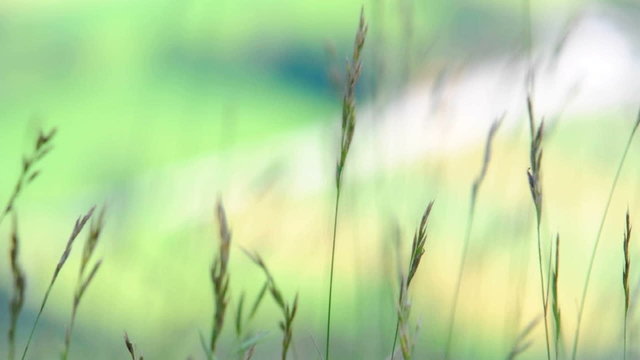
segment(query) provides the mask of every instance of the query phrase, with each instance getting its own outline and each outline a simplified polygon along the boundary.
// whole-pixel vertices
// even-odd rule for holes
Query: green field
[[[214,214],[217,198],[223,198],[232,231],[230,308],[217,356],[236,359],[233,317],[241,291],[253,298],[264,282],[263,275],[242,252],[242,247],[260,252],[288,300],[300,293],[291,359],[312,359],[324,357],[326,303],[335,188],[333,181],[341,102],[327,78],[326,42],[335,43],[339,68],[350,54],[361,1],[161,1],[77,0],[61,2],[11,1],[0,4],[0,201],[9,197],[20,171],[20,158],[30,150],[38,129],[58,128],[53,150],[41,164],[42,173],[16,203],[22,245],[20,260],[27,275],[26,303],[18,325],[17,348],[22,350],[49,281],[76,218],[94,205],[108,204],[107,225],[96,254],[105,261],[80,306],[70,359],[128,358],[122,337],[125,330],[148,359],[205,359],[198,333],[208,338],[214,309],[209,268],[217,252],[218,232]],[[468,210],[471,184],[482,163],[483,139],[447,152],[426,153],[407,162],[366,172],[358,162],[350,163],[345,176],[338,238],[334,300],[332,353],[336,359],[384,359],[390,354],[396,317],[398,265],[405,269],[413,233],[428,200],[435,199],[425,255],[412,289],[412,322],[421,324],[416,336],[416,359],[441,358]],[[494,359],[506,357],[518,332],[540,312],[534,213],[526,177],[529,141],[526,118],[510,114],[512,122],[497,133],[493,157],[478,202],[454,335],[453,359]],[[544,141],[543,183],[545,196],[542,235],[545,245],[559,232],[562,238],[560,292],[566,355],[570,355],[578,302],[593,241],[613,176],[635,115],[632,110],[620,105],[598,113],[564,118]],[[404,9],[378,0],[363,4],[371,25],[369,42],[383,45],[387,69],[382,98],[391,103],[405,85],[402,74],[412,73],[411,86],[434,74],[429,65],[452,62],[467,51],[484,60],[507,52],[520,41],[517,34],[504,30],[521,24],[521,3],[504,1],[407,2],[413,20],[411,41],[405,42]],[[621,283],[623,213],[640,214],[640,143],[632,145],[605,224],[582,326],[581,352],[587,359],[620,357],[624,296]],[[28,359],[55,359],[62,350],[85,233],[81,235],[54,288],[33,341]],[[251,323],[252,330],[268,332],[256,349],[255,359],[277,359],[280,352],[279,310],[269,298]],[[12,282],[7,256],[0,268],[0,357],[5,358]],[[375,107],[375,51],[373,46],[366,49],[358,108]],[[538,326],[531,335],[534,344],[520,358],[540,359],[545,355],[543,327]],[[310,138],[324,146],[305,163],[289,162]],[[538,16],[577,6],[577,1],[535,3]],[[0,254],[9,254],[10,217],[0,227]],[[354,141],[373,141],[367,124],[357,128]],[[287,176],[313,176],[319,172],[330,176],[305,181]],[[472,52],[477,43],[486,41],[487,53]],[[632,264],[632,291],[638,278]],[[397,229],[400,235],[400,255],[396,252]],[[629,318],[632,337],[636,322]],[[412,59],[402,58],[407,47]]]

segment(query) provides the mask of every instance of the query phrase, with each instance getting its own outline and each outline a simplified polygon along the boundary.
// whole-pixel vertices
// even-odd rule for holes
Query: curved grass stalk
[[[541,238],[542,205],[543,197],[541,179],[542,141],[544,132],[544,121],[538,127],[535,123],[535,118],[532,99],[529,95],[527,98],[527,107],[529,120],[531,140],[530,151],[530,167],[527,173],[530,190],[536,213],[536,228],[540,282],[541,301],[545,334],[545,339],[547,354],[547,360],[551,359],[551,355],[549,340],[549,333],[547,320],[548,298],[545,291]]]
[[[493,122],[489,130],[486,143],[483,164],[480,172],[473,183],[471,191],[469,214],[465,232],[462,254],[459,266],[453,301],[453,305],[449,317],[444,359],[448,359],[450,354],[451,344],[453,340],[453,330],[455,323],[458,301],[467,258],[472,228],[475,216],[475,211],[479,189],[486,175],[491,158],[491,148],[493,139],[505,115],[503,115]]]
[[[33,324],[26,344],[21,357],[22,360],[26,358],[32,339],[47,302],[48,298],[61,270],[66,262],[71,251],[73,243],[87,222],[91,217],[95,208],[91,208],[87,214],[77,219],[71,234],[68,240],[64,251],[60,258],[44,296],[36,318]]]
[[[335,203],[333,232],[332,247],[330,269],[330,273],[329,294],[327,316],[326,336],[326,340],[325,359],[329,359],[330,339],[330,326],[331,322],[332,300],[333,278],[334,272],[335,252],[336,238],[338,218],[339,204],[340,194],[340,185],[337,188]]]
[[[102,259],[96,261],[91,270],[87,273],[86,271],[95,249],[98,243],[100,236],[103,232],[104,224],[105,208],[103,207],[96,221],[92,221],[89,234],[85,243],[80,264],[75,292],[73,298],[70,322],[65,335],[64,346],[61,358],[63,360],[67,360],[69,355],[73,331],[78,310],[82,299],[88,287],[91,283],[99,269],[102,263]]]
[[[640,111],[627,142],[615,174],[603,213],[598,229],[590,259],[579,308],[577,322],[576,331],[573,344],[572,359],[575,360],[577,355],[582,318],[587,295],[594,262],[605,222],[607,217],[608,212],[619,178],[622,169],[637,129],[640,124]]]
[[[340,155],[336,168],[336,193],[331,257],[327,315],[326,336],[325,359],[329,360],[330,343],[331,321],[332,296],[337,226],[342,175],[346,162],[356,125],[355,92],[356,84],[360,76],[361,70],[361,57],[368,27],[365,21],[364,12],[363,8],[361,12],[359,26],[356,35],[352,60],[348,67],[347,72],[345,91],[343,100]]]
[[[411,305],[408,296],[409,287],[416,273],[424,253],[427,237],[427,229],[428,221],[434,202],[430,201],[423,214],[419,225],[414,235],[411,252],[408,272],[407,276],[401,274],[400,285],[400,291],[398,300],[397,321],[392,350],[391,355],[391,360],[394,359],[396,345],[399,337],[404,360],[408,360],[412,357],[413,349],[413,340],[409,328],[409,315]]]
[[[548,298],[545,294],[544,283],[544,277],[542,265],[542,255],[540,233],[540,224],[538,221],[537,230],[538,258],[539,262],[539,269],[541,290],[543,313],[543,318],[545,330],[545,337],[547,353],[547,358],[551,359],[550,353],[549,334],[547,319],[548,307],[547,308],[548,301],[547,303]]]

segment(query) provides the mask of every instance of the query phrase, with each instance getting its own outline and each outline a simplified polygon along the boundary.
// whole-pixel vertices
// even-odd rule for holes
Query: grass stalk
[[[445,345],[444,360],[448,359],[450,355],[451,344],[453,340],[453,330],[455,323],[459,294],[465,269],[471,234],[475,214],[478,192],[483,181],[486,175],[491,158],[491,152],[492,142],[504,116],[493,122],[489,130],[486,142],[482,167],[479,174],[475,179],[472,185],[471,191],[469,213],[465,233],[461,259],[459,265],[452,306],[449,316],[447,336]]]
[[[532,341],[528,340],[529,335],[535,328],[540,320],[540,317],[537,317],[530,322],[520,333],[517,337],[509,353],[506,358],[508,360],[512,360],[524,352],[532,345]]]
[[[408,294],[409,287],[416,273],[424,253],[427,237],[427,229],[428,221],[434,202],[430,201],[423,214],[419,225],[414,235],[411,251],[409,266],[407,275],[401,275],[400,284],[400,289],[398,303],[398,314],[396,327],[391,354],[391,359],[393,360],[398,338],[400,341],[401,351],[405,360],[411,359],[413,346],[408,320],[409,322],[410,304]]]
[[[560,238],[558,233],[556,239],[555,258],[554,267],[551,278],[552,310],[555,325],[554,330],[554,345],[555,359],[559,359],[560,350],[560,346],[562,341],[561,334],[562,329],[561,322],[561,315],[558,296],[559,272],[559,258]]]
[[[124,338],[125,346],[131,358],[131,360],[144,360],[143,354],[138,357],[137,357],[135,349],[135,346],[128,336],[128,335],[125,331]]]
[[[629,211],[627,210],[625,219],[626,223],[623,241],[624,264],[622,281],[624,292],[625,298],[624,317],[623,340],[623,359],[626,359],[627,351],[627,328],[628,312],[630,304],[630,288],[629,284],[630,264],[630,252],[629,247],[631,235],[631,228]]]
[[[530,149],[530,167],[527,173],[530,190],[536,213],[536,228],[540,282],[541,301],[545,334],[545,338],[547,354],[547,359],[550,360],[551,356],[549,340],[549,333],[547,320],[548,304],[545,288],[542,253],[541,234],[542,206],[543,201],[541,178],[541,163],[543,151],[541,146],[544,132],[544,123],[542,120],[539,126],[536,123],[532,99],[529,95],[527,98],[527,106],[530,129],[531,142]]]
[[[18,235],[17,222],[17,217],[15,214],[15,203],[27,185],[37,178],[40,172],[36,167],[41,160],[49,153],[52,148],[52,141],[56,133],[56,129],[54,128],[47,132],[39,131],[34,146],[33,151],[23,157],[21,171],[12,193],[0,214],[0,225],[8,214],[13,212],[14,214],[10,248],[10,264],[13,281],[13,295],[9,307],[9,314],[10,314],[8,335],[8,359],[13,360],[15,357],[15,335],[17,328],[19,316],[24,304],[24,300],[26,288],[26,277],[19,263],[19,257],[20,239]]]
[[[18,232],[17,217],[14,212],[13,222],[10,247],[10,263],[13,280],[13,295],[9,307],[10,321],[9,319],[8,342],[8,359],[13,360],[15,357],[15,336],[19,316],[24,304],[25,291],[26,287],[26,277],[22,268],[19,262],[19,254],[20,242]]]
[[[333,235],[330,267],[328,308],[327,313],[326,340],[325,359],[329,359],[330,341],[331,320],[332,306],[332,296],[334,272],[336,238],[338,218],[339,205],[340,193],[340,187],[338,184],[337,189],[335,203],[334,216]]]
[[[73,298],[70,323],[65,335],[64,347],[61,358],[65,360],[68,358],[71,342],[73,330],[78,309],[84,294],[97,273],[102,263],[102,259],[98,260],[87,274],[86,271],[104,227],[104,221],[105,209],[103,208],[98,217],[92,220],[89,233],[85,243],[79,269],[76,287]]]
[[[259,333],[255,334],[248,330],[249,325],[253,319],[267,292],[269,287],[269,281],[267,280],[261,288],[253,302],[248,315],[244,316],[245,292],[242,293],[239,299],[236,311],[235,327],[237,340],[238,342],[237,353],[240,357],[242,359],[250,358],[255,350],[256,345],[264,337],[266,333]]]
[[[298,307],[298,294],[296,294],[292,303],[287,302],[279,288],[277,287],[274,279],[263,260],[258,254],[246,252],[246,253],[255,264],[262,269],[267,278],[268,286],[268,290],[279,309],[282,311],[283,317],[279,324],[280,329],[283,333],[281,360],[286,360],[289,348],[290,348],[293,338],[293,327],[292,327]]]
[[[229,280],[228,267],[231,239],[231,235],[227,221],[225,211],[221,200],[218,200],[216,211],[220,241],[218,254],[211,267],[210,274],[213,287],[213,291],[215,307],[211,334],[209,346],[209,355],[214,356],[217,342],[222,331],[229,299],[228,291],[229,287]]]
[[[91,217],[95,208],[91,208],[87,214],[78,218],[75,223],[74,227],[68,240],[64,251],[57,264],[50,282],[45,293],[35,320],[33,324],[26,344],[21,357],[22,360],[26,358],[31,342],[40,318],[43,312],[52,289],[59,275],[71,252],[73,243],[84,227],[87,222]]]
[[[335,257],[337,227],[342,175],[346,162],[355,129],[356,121],[355,94],[356,85],[361,73],[361,57],[367,31],[367,26],[364,15],[364,9],[361,9],[360,20],[354,43],[354,49],[352,59],[347,68],[345,92],[343,99],[341,131],[341,139],[340,156],[337,163],[336,172],[336,192],[332,244],[330,268],[326,333],[326,338],[325,359],[329,360],[330,356],[330,343],[333,284]]]
[[[56,128],[54,128],[48,132],[40,131],[36,140],[33,151],[23,157],[21,172],[15,185],[12,193],[9,198],[0,215],[0,225],[6,217],[14,208],[16,202],[27,185],[37,178],[40,172],[36,167],[41,160],[49,153],[52,148],[51,144],[56,132]]]
[[[582,319],[589,286],[593,267],[602,232],[607,216],[608,212],[619,178],[622,169],[626,159],[629,150],[634,138],[636,132],[640,123],[640,112],[639,112],[635,123],[631,131],[627,142],[623,152],[612,183],[600,223],[598,229],[594,243],[588,267],[578,312],[576,331],[574,338],[572,354],[572,360],[577,359],[580,332]]]
[[[398,308],[398,318],[396,328],[396,339],[394,339],[394,344],[399,337],[400,343],[400,349],[404,360],[410,360],[413,355],[413,342],[410,331],[409,319],[410,317],[411,303],[408,294],[408,288],[407,279],[402,275],[401,281]],[[395,349],[392,352],[391,359],[394,359]]]

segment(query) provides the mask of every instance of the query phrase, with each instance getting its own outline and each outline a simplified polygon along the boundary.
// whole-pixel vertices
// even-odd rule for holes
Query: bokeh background
[[[597,227],[617,164],[636,116],[640,90],[640,8],[635,1],[533,1],[531,7],[532,48],[526,47],[526,2],[501,0],[308,0],[138,0],[4,0],[0,10],[0,199],[8,198],[19,173],[21,156],[29,151],[39,128],[58,127],[54,150],[41,166],[42,174],[20,198],[17,208],[22,245],[21,261],[27,274],[27,302],[18,327],[18,349],[22,348],[51,275],[76,217],[95,204],[108,204],[107,226],[97,253],[105,262],[80,306],[71,353],[73,359],[127,359],[122,336],[125,329],[147,359],[204,358],[198,333],[209,334],[214,307],[208,271],[218,242],[214,211],[217,198],[224,200],[233,234],[231,265],[231,314],[242,291],[254,296],[265,279],[239,248],[259,251],[288,298],[300,293],[300,314],[296,320],[292,359],[317,359],[323,346],[333,208],[335,160],[338,154],[342,80],[362,5],[370,26],[358,96],[358,124],[346,172],[338,234],[332,352],[339,359],[384,359],[392,347],[399,266],[405,268],[413,232],[428,201],[435,198],[426,254],[414,284],[412,317],[419,325],[416,358],[439,358],[442,351],[468,212],[471,183],[481,167],[484,139],[492,121],[504,113],[486,180],[480,192],[456,326],[453,358],[494,359],[505,357],[519,331],[540,312],[534,213],[527,184],[528,144],[524,81],[529,63],[536,69],[535,110],[547,120],[543,167],[545,202],[542,232],[546,250],[557,232],[561,237],[560,300],[566,345],[573,340],[578,301]],[[621,284],[623,216],[628,207],[635,225],[640,215],[640,144],[633,144],[612,203],[596,262],[583,324],[581,358],[605,359],[621,357],[623,293]],[[77,246],[53,291],[29,354],[32,359],[57,359],[69,319],[80,250]],[[255,359],[277,359],[280,344],[279,311],[267,300],[250,327],[268,333],[258,346]],[[6,335],[11,285],[8,257],[10,220],[0,226],[0,332]],[[234,359],[233,316],[229,316],[219,356]],[[544,351],[544,329],[536,327],[531,348],[522,358],[540,358]],[[631,317],[631,349],[636,353],[637,321]],[[632,270],[632,290],[637,288],[640,273]],[[1,336],[0,357],[6,356],[6,336]]]

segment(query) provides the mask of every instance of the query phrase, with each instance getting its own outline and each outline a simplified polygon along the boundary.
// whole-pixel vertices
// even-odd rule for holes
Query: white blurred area
[[[484,137],[492,121],[504,114],[504,122],[511,127],[525,125],[526,103],[525,79],[529,62],[525,52],[520,52],[514,62],[514,54],[507,54],[477,63],[469,62],[438,87],[439,94],[434,92],[436,78],[413,84],[406,93],[384,109],[383,114],[373,114],[369,108],[365,112],[364,119],[381,118],[375,129],[384,149],[373,166],[395,164],[413,161],[428,152],[448,152]],[[536,116],[544,118],[548,126],[554,126],[553,122],[579,118],[584,115],[635,109],[640,105],[640,48],[637,37],[621,24],[622,10],[596,7],[582,11],[560,26],[547,23],[544,18],[535,20],[534,43],[531,57],[535,74],[533,96]],[[366,152],[364,146],[355,151]]]
[[[526,125],[525,78],[529,62],[525,51],[520,50],[475,62],[471,59],[463,65],[447,71],[447,75],[426,69],[422,72],[430,75],[417,77],[391,101],[382,105],[364,101],[358,104],[358,124],[349,159],[348,178],[363,179],[399,166],[412,163],[432,153],[448,154],[482,141],[492,121],[504,114],[503,127],[517,130]],[[562,16],[555,14],[548,19],[538,14],[534,19],[532,59],[535,71],[534,99],[536,116],[544,119],[549,129],[558,121],[570,121],[587,114],[590,118],[603,113],[628,114],[625,118],[614,119],[631,123],[640,102],[640,40],[634,32],[633,18],[640,10],[593,6]],[[166,187],[189,185],[193,196],[185,196],[184,191],[166,191],[176,194],[175,202],[181,209],[192,209],[193,213],[184,212],[186,218],[208,214],[196,202],[207,208],[211,205],[196,199],[209,199],[223,192],[231,205],[241,208],[252,207],[255,194],[248,190],[256,180],[276,167],[279,186],[286,190],[287,196],[302,196],[332,188],[340,121],[337,116],[334,121],[327,121],[238,149],[206,157],[188,165],[167,169]],[[170,227],[179,226],[185,221],[172,213],[164,224]],[[340,103],[336,102],[336,117]]]

